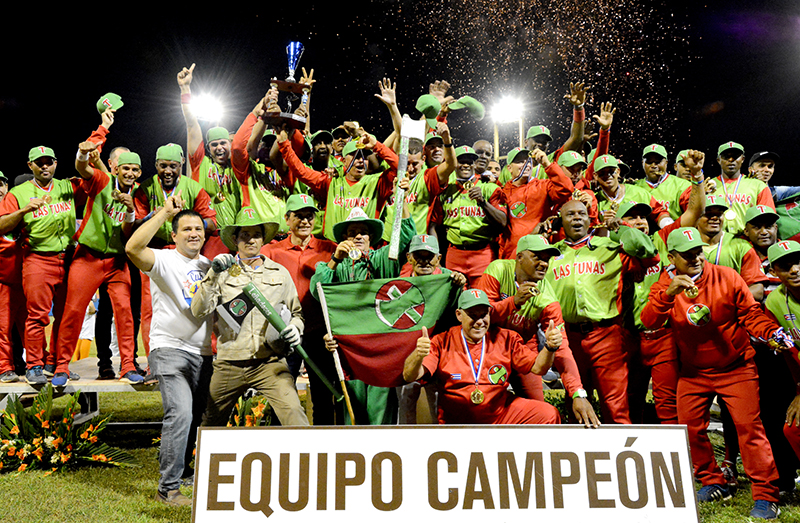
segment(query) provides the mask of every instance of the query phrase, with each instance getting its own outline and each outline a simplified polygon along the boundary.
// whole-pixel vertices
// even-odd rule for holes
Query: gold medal
[[[117,201],[119,201],[120,198],[122,193],[117,189],[113,189],[111,194],[112,198]]]
[[[241,273],[242,269],[241,268],[238,264],[233,264],[228,270],[230,276],[234,277],[238,277]]]
[[[684,291],[685,295],[689,298],[692,299],[696,298],[699,294],[699,290],[698,287],[694,286],[689,288]]]
[[[225,200],[225,196],[223,192],[221,190],[217,195],[217,200],[221,202],[222,202]]]
[[[42,200],[46,203],[49,204],[52,200],[51,196],[49,194],[42,196]]]
[[[582,193],[583,192],[578,189],[575,189],[572,195],[572,198],[575,200],[580,200]]]
[[[473,186],[474,188],[474,183],[471,181],[467,181],[462,184],[464,190],[469,191]]]
[[[481,404],[484,400],[484,395],[482,391],[477,388],[470,393],[470,398],[473,404],[477,405]]]
[[[534,297],[538,296],[541,292],[538,288],[537,284],[535,282],[534,284],[529,290],[530,295],[533,297]]]
[[[732,220],[736,219],[737,215],[737,213],[732,209],[728,209],[724,214],[725,219],[728,220]]]
[[[351,249],[353,250],[349,251],[348,255],[351,260],[355,261],[361,258],[362,254],[360,250],[358,249]]]

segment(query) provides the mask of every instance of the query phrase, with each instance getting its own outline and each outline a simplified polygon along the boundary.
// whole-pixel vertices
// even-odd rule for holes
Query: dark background
[[[714,158],[718,144],[730,140],[744,144],[747,158],[757,150],[775,150],[781,157],[774,183],[795,185],[800,159],[794,154],[800,133],[796,124],[800,111],[800,2],[696,2],[691,7],[679,2],[610,0],[436,1],[379,1],[364,4],[293,2],[267,8],[244,9],[238,4],[195,5],[172,13],[170,9],[82,14],[72,10],[42,12],[38,18],[7,19],[1,39],[4,51],[3,80],[0,84],[0,119],[5,130],[0,168],[10,179],[26,171],[27,150],[41,144],[53,147],[60,161],[59,178],[73,175],[72,160],[78,145],[101,122],[94,103],[108,90],[121,95],[125,103],[111,130],[109,146],[125,145],[142,155],[146,177],[152,174],[155,149],[166,142],[186,143],[176,73],[195,61],[194,94],[212,93],[223,99],[226,113],[220,124],[234,131],[268,88],[270,76],[287,76],[286,44],[297,39],[306,46],[299,66],[314,69],[317,81],[312,96],[312,129],[331,128],[353,118],[382,138],[392,131],[388,113],[374,95],[382,76],[397,80],[400,110],[418,118],[413,103],[434,79],[448,79],[456,97],[469,93],[485,103],[488,112],[496,98],[515,93],[526,101],[525,128],[541,123],[550,127],[558,146],[567,138],[571,116],[570,105],[562,99],[571,80],[586,80],[593,88],[586,115],[599,113],[599,102],[610,100],[618,107],[610,151],[633,166],[632,176],[642,176],[639,160],[643,146],[656,141],[667,147],[671,163],[680,148],[698,148]],[[450,118],[457,145],[493,136],[490,116],[476,123],[462,110]],[[516,126],[501,126],[502,154],[515,145]],[[718,174],[716,163],[710,157],[705,172]]]

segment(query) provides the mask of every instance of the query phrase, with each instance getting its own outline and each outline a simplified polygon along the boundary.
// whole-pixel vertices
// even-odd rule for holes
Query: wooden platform
[[[100,409],[98,393],[105,392],[152,392],[160,390],[157,383],[150,385],[139,384],[133,385],[119,380],[119,357],[112,358],[113,367],[117,375],[117,379],[111,380],[98,380],[97,357],[88,357],[70,364],[70,370],[80,376],[81,380],[69,381],[64,387],[54,387],[54,397],[81,392],[79,402],[81,406],[81,414],[75,418],[80,423],[92,418],[100,414]],[[0,410],[4,409],[9,397],[30,394],[36,395],[45,385],[32,386],[26,383],[23,379],[15,383],[0,383]],[[308,385],[308,378],[299,377],[296,383],[298,392],[301,396],[306,393]],[[140,357],[136,359],[142,368],[146,369],[148,364],[146,357]],[[142,424],[149,426],[160,425],[160,422]],[[307,412],[311,406],[307,405]]]

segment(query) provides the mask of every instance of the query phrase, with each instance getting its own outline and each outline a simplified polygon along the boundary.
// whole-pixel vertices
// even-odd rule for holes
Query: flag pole
[[[346,385],[339,355],[337,350],[332,352],[336,370],[339,378],[346,405],[349,413],[352,425],[355,425],[355,418]],[[323,313],[325,323],[328,335],[333,338],[325,295],[322,287],[322,283],[318,281],[317,286],[319,299]]]
[[[246,285],[243,290],[246,295],[252,300],[254,304],[264,316],[270,324],[280,332],[286,328],[286,324],[274,308],[252,282]],[[342,394],[338,392],[322,372],[310,358],[299,343],[293,347],[303,359],[311,370],[316,373],[319,378],[331,392],[337,401],[342,400]]]

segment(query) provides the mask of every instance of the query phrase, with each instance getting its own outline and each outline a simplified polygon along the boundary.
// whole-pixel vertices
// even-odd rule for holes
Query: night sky
[[[11,178],[26,171],[27,150],[39,144],[53,146],[60,161],[58,177],[73,176],[72,159],[78,144],[101,122],[94,103],[108,90],[121,95],[125,103],[111,130],[109,146],[125,145],[143,156],[145,176],[152,175],[155,149],[163,143],[187,141],[175,76],[182,67],[196,63],[193,93],[214,93],[223,99],[226,113],[220,123],[234,131],[269,87],[269,78],[287,76],[285,46],[294,39],[306,46],[299,66],[315,69],[316,84],[312,94],[312,129],[330,128],[352,118],[382,138],[392,130],[387,110],[375,97],[378,81],[385,75],[397,81],[400,110],[418,118],[414,103],[434,79],[448,80],[456,97],[469,93],[490,107],[501,96],[514,93],[526,101],[525,126],[547,124],[559,146],[568,136],[572,110],[563,97],[571,80],[583,80],[595,87],[587,107],[587,118],[596,113],[601,102],[610,100],[618,107],[610,150],[633,167],[632,175],[643,176],[639,161],[642,147],[655,141],[667,146],[671,162],[680,148],[698,148],[713,157],[719,144],[730,139],[744,144],[747,158],[757,150],[774,150],[782,156],[774,180],[779,184],[797,184],[792,175],[800,171],[800,158],[791,154],[800,136],[800,2],[695,2],[692,10],[672,1],[595,0],[451,1],[419,2],[382,0],[366,4],[293,2],[277,8],[246,10],[232,4],[191,8],[191,15],[165,9],[143,13],[76,15],[76,11],[48,12],[47,22],[7,21],[1,39],[5,52],[0,104],[7,153],[0,160],[0,169]],[[492,119],[475,122],[462,110],[449,120],[457,144],[472,144],[477,138],[492,138]],[[501,127],[502,155],[516,143],[514,124]],[[710,158],[705,172],[717,175],[718,168]],[[330,6],[339,6],[339,15],[329,15]],[[226,7],[237,14],[222,15]]]

